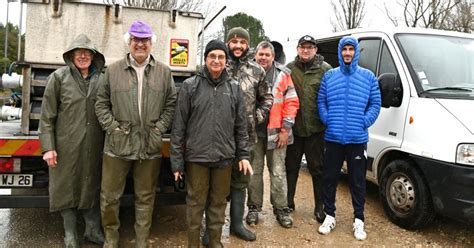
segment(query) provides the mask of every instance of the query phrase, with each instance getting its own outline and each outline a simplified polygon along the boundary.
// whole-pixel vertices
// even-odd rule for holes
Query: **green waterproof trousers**
[[[202,163],[198,164],[194,163],[187,163],[186,170],[187,198],[186,196],[187,208],[188,238],[188,247],[200,247],[200,229],[204,211],[206,210],[207,229],[210,237],[209,247],[223,247],[221,240],[222,228],[225,222],[225,211],[227,203],[226,198],[230,192],[230,184],[232,168],[231,164],[218,168],[211,168]]]
[[[120,199],[123,194],[126,182],[127,173],[132,169],[133,174],[135,205],[135,219],[136,247],[146,247],[146,243],[149,235],[155,198],[155,190],[160,169],[160,159],[142,160],[125,160],[109,156],[104,153],[100,201],[102,222],[105,234],[105,239],[104,247],[118,247],[119,237],[118,231],[120,226],[119,213]]]

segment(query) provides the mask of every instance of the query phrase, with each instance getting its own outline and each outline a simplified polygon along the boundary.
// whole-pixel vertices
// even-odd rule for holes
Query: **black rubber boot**
[[[256,235],[245,227],[243,223],[244,210],[245,206],[245,202],[246,192],[243,190],[231,190],[231,195],[230,218],[231,216],[230,232],[241,239],[248,241],[256,241]]]
[[[294,195],[295,197],[296,186],[298,178],[298,174],[287,174],[287,198],[289,211],[292,212],[295,210]]]
[[[209,230],[208,232],[207,227],[204,231],[204,233],[202,237],[201,236],[201,241],[202,245],[207,247],[208,245],[209,247],[209,241],[210,243],[209,236]]]
[[[319,223],[323,223],[324,220],[326,216],[323,206],[323,198],[322,177],[312,176],[313,189],[314,199],[315,208],[314,209],[314,215]]]

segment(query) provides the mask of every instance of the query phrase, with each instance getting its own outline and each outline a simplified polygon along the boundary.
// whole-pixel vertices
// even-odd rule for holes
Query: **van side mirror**
[[[401,105],[403,94],[403,90],[400,78],[398,74],[392,73],[385,73],[380,75],[378,79],[380,92],[381,92],[382,103],[382,107],[386,108],[393,107],[398,107]]]

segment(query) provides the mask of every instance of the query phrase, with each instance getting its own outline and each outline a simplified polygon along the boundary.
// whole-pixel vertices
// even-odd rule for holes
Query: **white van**
[[[387,215],[391,221],[404,228],[413,229],[427,225],[438,213],[458,220],[474,223],[474,35],[429,29],[396,29],[391,31],[351,30],[317,39],[320,52],[333,67],[338,67],[337,51],[338,43],[343,36],[351,35],[359,39],[361,51],[359,65],[372,70],[379,79],[384,106],[376,122],[369,130],[367,179],[379,185],[380,197]]]

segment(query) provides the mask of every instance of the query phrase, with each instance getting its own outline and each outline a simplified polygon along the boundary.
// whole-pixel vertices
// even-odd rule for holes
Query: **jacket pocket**
[[[112,153],[118,156],[127,156],[131,154],[132,152],[130,129],[130,125],[131,124],[127,123],[125,125],[121,124],[119,128],[119,130],[112,130],[110,134],[109,141],[110,148]]]
[[[147,154],[151,154],[149,155],[160,153],[162,149],[162,134],[160,130],[159,130],[154,126],[149,128],[148,143],[147,150]]]

